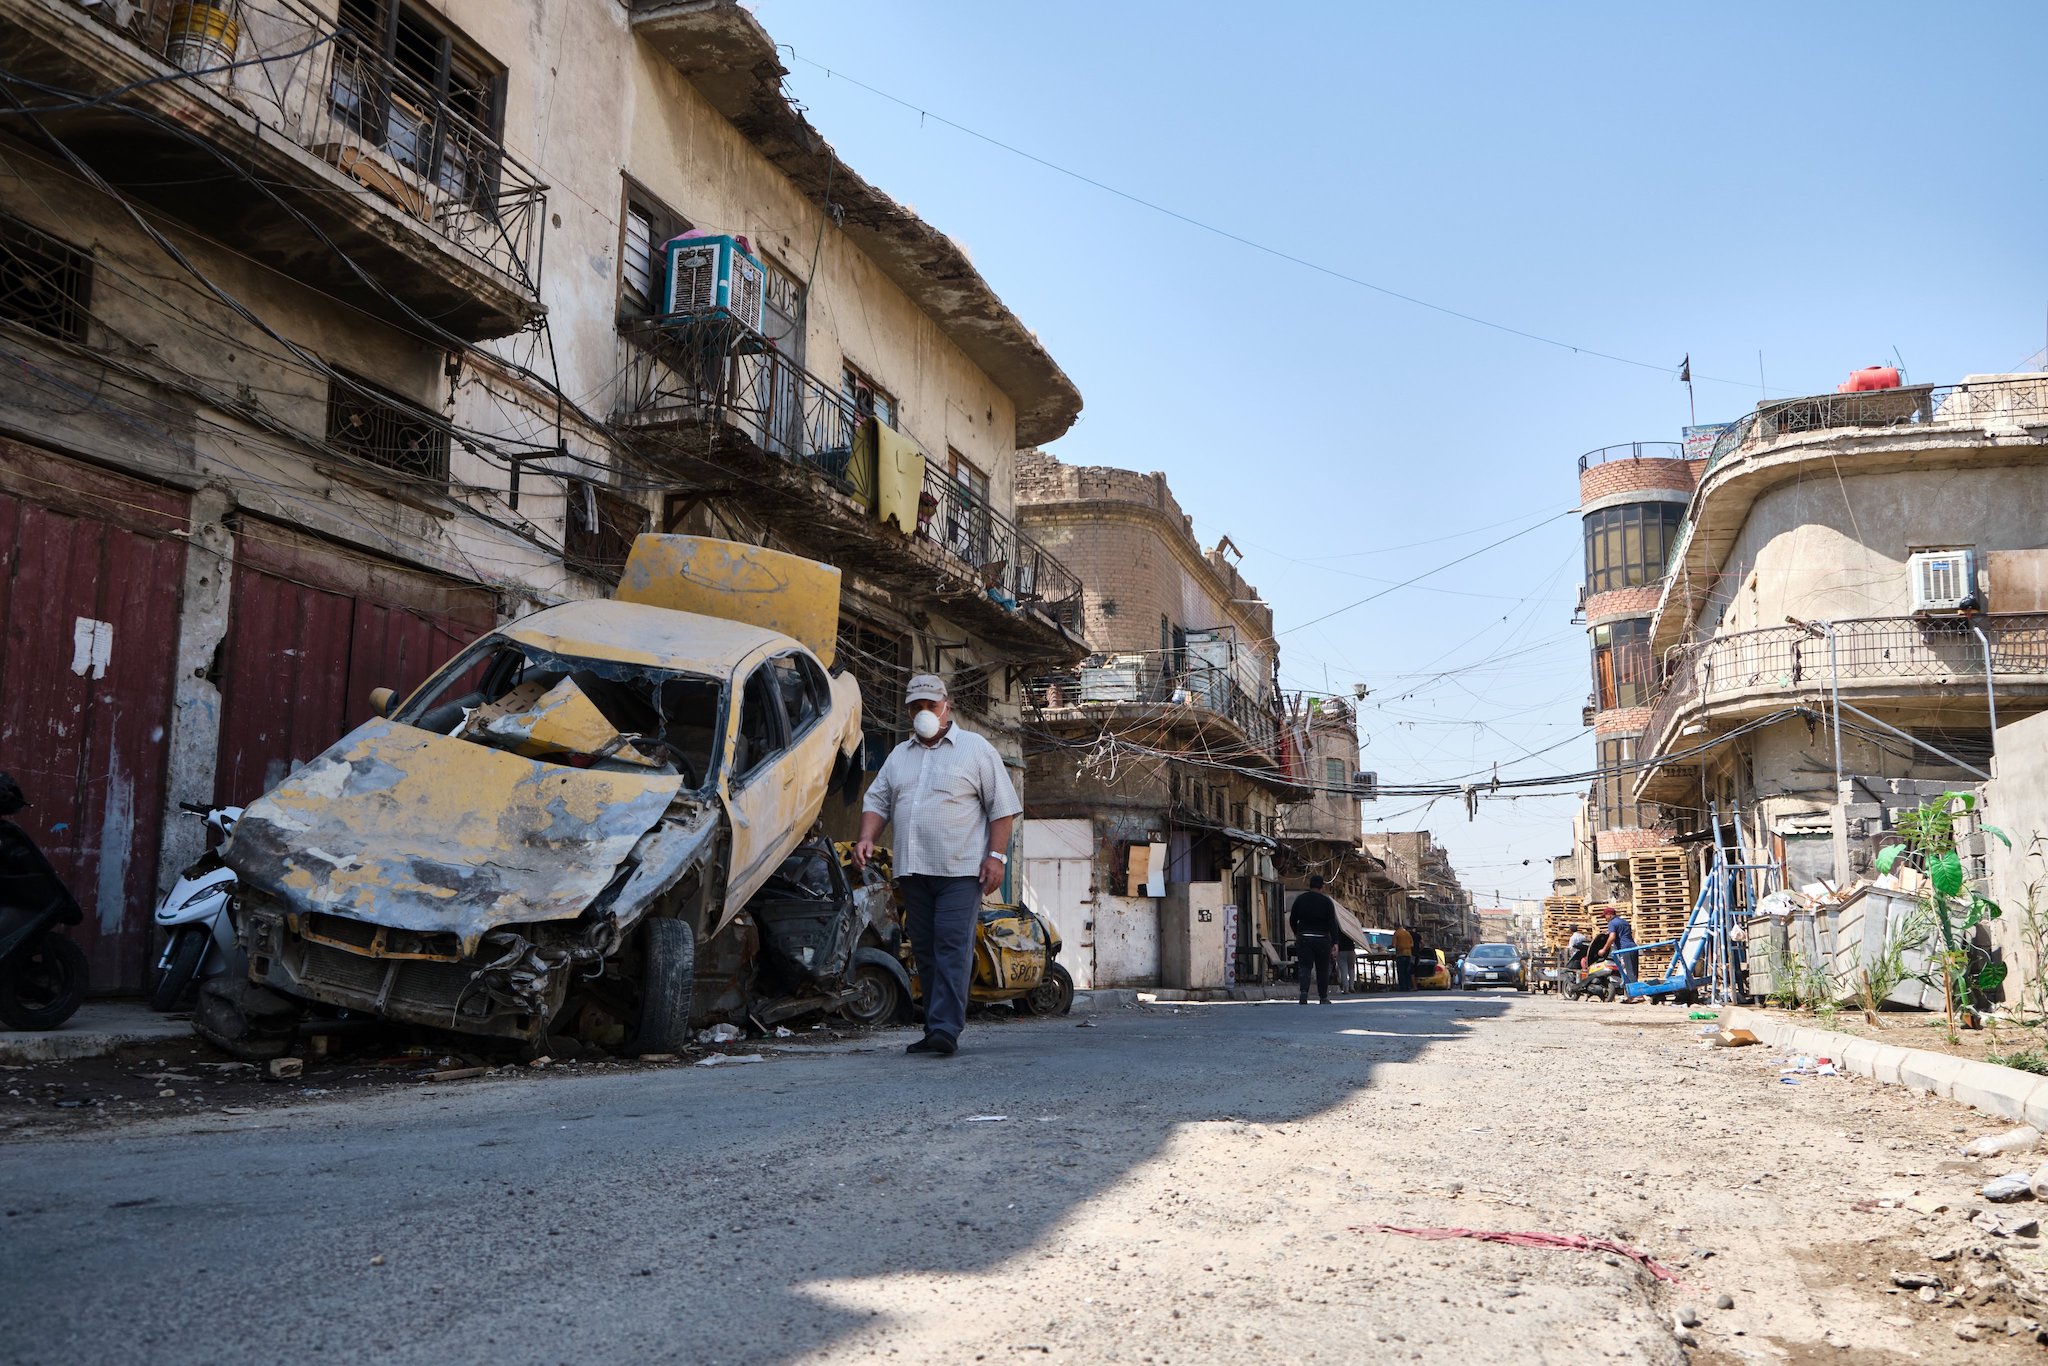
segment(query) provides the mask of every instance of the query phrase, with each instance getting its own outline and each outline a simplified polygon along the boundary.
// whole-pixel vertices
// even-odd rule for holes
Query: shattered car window
[[[725,689],[721,680],[615,661],[559,655],[499,638],[488,638],[456,658],[393,719],[405,724],[564,766],[678,773],[690,789],[704,787],[712,777]]]

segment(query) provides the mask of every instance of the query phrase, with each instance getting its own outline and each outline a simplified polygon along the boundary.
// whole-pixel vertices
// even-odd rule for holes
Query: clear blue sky
[[[1578,714],[1589,688],[1585,635],[1569,623],[1580,574],[1579,524],[1567,516],[1442,574],[1308,629],[1288,629],[1576,503],[1576,456],[1614,441],[1676,439],[1688,411],[1676,364],[1691,353],[1701,421],[1732,419],[1758,401],[1759,358],[1772,394],[1828,391],[1853,367],[1902,357],[1913,381],[2019,368],[2048,343],[2048,204],[2039,142],[2048,5],[1141,3],[754,0],[816,125],[860,172],[953,236],[1080,385],[1087,412],[1053,451],[1065,460],[1166,471],[1205,544],[1228,532],[1279,618],[1285,682],[1314,690],[1369,684],[1364,764],[1388,781],[1432,781],[1500,763],[1506,775],[1574,772],[1593,760]],[[1488,802],[1470,824],[1457,802],[1368,804],[1368,828],[1433,828],[1480,899],[1546,894],[1550,856],[1568,848],[1571,800]],[[1359,279],[1518,329],[1662,368],[1619,364],[1449,317],[1286,262],[1123,200],[908,110],[822,70],[826,67],[1119,190]]]

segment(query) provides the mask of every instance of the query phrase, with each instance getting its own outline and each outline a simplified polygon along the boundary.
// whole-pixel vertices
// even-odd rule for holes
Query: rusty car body
[[[640,536],[614,598],[561,604],[500,627],[459,654],[405,701],[356,729],[248,807],[225,854],[242,883],[237,920],[253,983],[301,1000],[478,1035],[533,1040],[549,1027],[574,986],[588,988],[616,1018],[638,1024],[642,1048],[674,1048],[688,1027],[696,945],[717,939],[804,839],[833,785],[859,779],[860,691],[850,675],[832,672],[839,575],[835,568],[774,551],[699,537]]]

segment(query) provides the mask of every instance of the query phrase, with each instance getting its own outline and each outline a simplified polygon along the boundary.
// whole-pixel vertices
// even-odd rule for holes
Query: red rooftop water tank
[[[1870,366],[1852,372],[1847,382],[1838,386],[1837,392],[1848,393],[1873,391],[1900,387],[1901,379],[1898,368],[1889,366]]]

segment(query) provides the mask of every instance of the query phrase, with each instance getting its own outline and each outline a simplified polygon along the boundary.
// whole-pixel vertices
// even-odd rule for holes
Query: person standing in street
[[[953,1055],[964,1025],[971,976],[976,918],[980,903],[1003,882],[1011,828],[1022,807],[999,754],[986,739],[953,723],[946,685],[936,674],[912,675],[905,693],[915,735],[892,750],[866,793],[853,862],[863,869],[885,825],[894,826],[893,862],[924,999],[926,1033],[905,1052]]]
[[[1610,948],[1624,987],[1637,981],[1637,954],[1631,924],[1618,906],[1606,927],[1610,940]],[[1638,997],[1628,997],[1630,1001],[1642,999]]]
[[[1413,991],[1413,963],[1414,939],[1409,929],[1404,926],[1397,926],[1394,935],[1394,948],[1399,989],[1405,991]]]
[[[1309,889],[1297,897],[1289,913],[1289,923],[1296,936],[1300,1004],[1307,1004],[1310,976],[1315,976],[1320,1004],[1330,1004],[1330,987],[1338,928],[1335,904],[1323,890],[1325,879],[1319,875],[1309,877]]]

